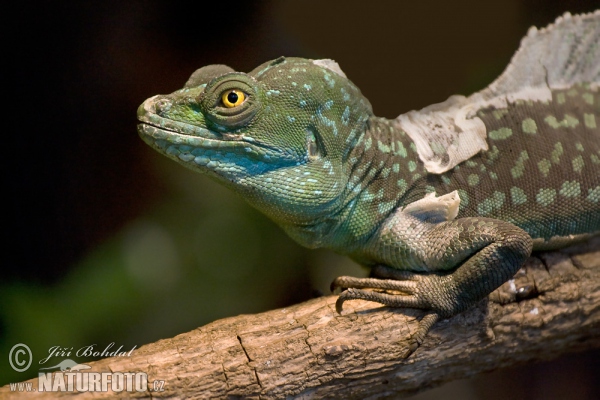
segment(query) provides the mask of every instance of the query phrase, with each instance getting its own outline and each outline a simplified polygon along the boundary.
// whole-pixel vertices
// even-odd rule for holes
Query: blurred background
[[[327,292],[330,281],[339,274],[363,275],[367,273],[348,259],[323,250],[311,251],[298,247],[276,226],[226,189],[152,151],[136,134],[136,108],[146,98],[180,89],[194,70],[207,64],[224,63],[240,71],[249,71],[262,62],[282,55],[334,59],[372,102],[376,115],[389,117],[441,101],[453,94],[469,94],[486,86],[504,69],[530,25],[545,26],[566,11],[585,12],[600,6],[598,1],[551,0],[357,1],[268,1],[214,2],[132,1],[75,2],[25,1],[4,9],[2,64],[8,67],[4,74],[4,154],[2,158],[4,246],[0,287],[0,385],[33,377],[52,345],[75,350],[95,343],[100,350],[112,342],[127,349],[185,332],[220,318],[288,306]],[[563,357],[555,361],[504,370],[453,383],[417,396],[421,398],[500,399],[600,399],[600,351]],[[6,360],[12,345],[25,342],[33,352],[34,365],[28,372],[16,373]],[[55,365],[65,357],[53,357],[44,366]]]

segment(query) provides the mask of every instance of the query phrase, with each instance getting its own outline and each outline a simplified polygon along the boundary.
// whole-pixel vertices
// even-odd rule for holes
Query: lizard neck
[[[428,174],[418,156],[416,147],[408,135],[389,119],[372,117],[367,121],[363,133],[355,138],[344,160],[344,171],[347,181],[339,208],[325,219],[318,221],[312,225],[284,227],[288,233],[304,246],[311,247],[327,247],[344,254],[352,254],[363,246],[387,217],[397,208],[422,198],[425,194]]]

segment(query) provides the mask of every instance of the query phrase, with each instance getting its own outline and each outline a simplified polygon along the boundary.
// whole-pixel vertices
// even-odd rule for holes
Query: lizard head
[[[282,57],[261,65],[248,74],[236,72],[224,65],[211,65],[195,71],[182,89],[168,95],[159,95],[148,99],[138,109],[139,133],[143,140],[155,149],[185,166],[210,175],[241,194],[253,205],[281,224],[311,224],[331,214],[342,203],[347,184],[346,159],[351,149],[359,139],[372,112],[370,104],[333,61]]]

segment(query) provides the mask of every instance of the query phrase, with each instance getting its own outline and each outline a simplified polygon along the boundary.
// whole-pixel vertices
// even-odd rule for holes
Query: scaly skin
[[[206,173],[237,192],[280,225],[293,238],[307,247],[328,247],[373,268],[374,278],[339,277],[331,287],[351,288],[339,295],[338,311],[346,299],[366,299],[397,307],[411,307],[427,310],[409,351],[415,350],[435,321],[467,310],[513,276],[534,249],[556,248],[600,233],[600,137],[599,50],[593,44],[600,35],[600,12],[580,18],[558,20],[557,27],[529,35],[520,54],[536,53],[529,49],[548,39],[543,35],[555,29],[580,35],[576,45],[587,61],[562,60],[565,67],[544,64],[546,78],[511,78],[525,68],[519,58],[491,88],[470,97],[452,98],[433,109],[451,113],[450,124],[443,140],[432,138],[428,132],[446,129],[428,109],[392,121],[374,116],[369,102],[332,61],[282,58],[265,63],[246,75],[221,65],[203,67],[194,73],[184,88],[169,95],[151,97],[138,109],[139,133],[144,141],[163,154],[189,168]],[[458,160],[452,161],[452,145],[459,142]],[[475,140],[459,141],[461,132],[472,133]],[[479,147],[469,153],[461,151],[480,139]],[[409,120],[428,127],[423,134]],[[429,155],[420,147],[423,140],[432,150]],[[366,289],[392,290],[395,295]],[[437,166],[428,164],[428,157],[437,160]]]

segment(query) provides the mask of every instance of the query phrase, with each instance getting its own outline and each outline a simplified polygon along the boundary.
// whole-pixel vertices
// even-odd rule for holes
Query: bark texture
[[[217,398],[370,398],[400,397],[456,379],[532,360],[550,359],[565,353],[600,347],[600,237],[587,243],[557,252],[543,253],[530,258],[514,279],[506,283],[477,307],[455,317],[436,324],[421,347],[406,359],[401,358],[406,351],[409,336],[414,332],[423,313],[415,310],[392,309],[364,301],[347,301],[341,316],[335,312],[335,296],[323,297],[290,307],[253,315],[245,315],[219,320],[190,332],[143,346],[130,357],[104,359],[89,364],[94,372],[147,372],[151,390],[153,380],[164,380],[164,392],[95,393],[94,397]],[[49,397],[90,395],[86,393],[45,393]],[[0,388],[0,396],[11,396],[10,387]],[[34,393],[35,398],[44,398],[43,393]],[[37,379],[33,379],[33,387],[38,388]]]

